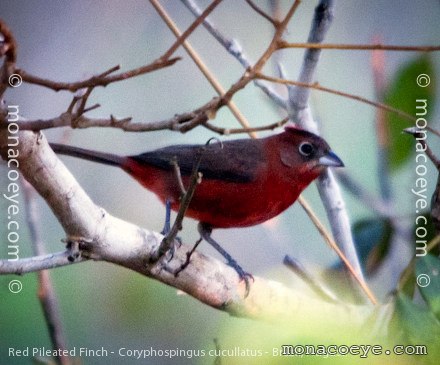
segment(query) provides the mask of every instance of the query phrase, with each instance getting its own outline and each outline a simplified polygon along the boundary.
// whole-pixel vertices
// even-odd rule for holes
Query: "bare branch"
[[[288,268],[301,278],[304,282],[308,284],[311,289],[320,297],[327,301],[334,302],[339,302],[335,295],[326,288],[321,285],[318,280],[315,279],[310,272],[308,272],[302,264],[296,259],[286,255],[283,262]]]
[[[219,96],[223,96],[225,94],[225,90],[217,79],[204,63],[201,58],[194,49],[189,43],[190,42],[185,41],[183,45],[185,49],[205,77],[210,83],[213,88],[215,89]],[[181,37],[181,33],[177,26],[165,10],[158,2],[157,0],[150,0],[164,21],[170,29],[177,37]],[[249,128],[250,124],[244,116],[240,111],[232,100],[227,100],[226,104],[236,118],[239,122],[244,128]],[[200,19],[207,12],[205,11],[197,18]]]
[[[190,178],[189,186],[185,189],[184,189],[179,166],[178,168],[177,160],[175,165],[177,168],[177,176],[178,182],[180,186],[184,193],[181,199],[178,213],[174,223],[171,229],[163,239],[157,251],[157,256],[156,260],[163,256],[167,251],[171,250],[178,233],[182,228],[182,223],[186,212],[189,206],[197,186],[197,184],[201,182],[202,174],[198,172],[201,161],[203,150],[201,149],[194,164],[192,172]]]
[[[440,173],[440,159],[437,158],[430,147],[429,146],[426,141],[426,136],[424,136],[422,132],[417,128],[416,127],[412,127],[410,128],[404,129],[404,132],[413,136],[422,146],[426,154],[437,169]]]
[[[116,128],[128,132],[137,132],[163,130],[166,129],[185,132],[208,120],[207,114],[219,104],[219,99],[214,98],[203,106],[193,111],[176,115],[170,119],[160,121],[146,122],[132,122],[131,118],[116,119],[113,115],[108,118],[89,118],[84,115],[79,116],[69,107],[68,111],[55,118],[44,120],[34,120],[26,121],[24,120],[17,122],[20,130],[27,130],[36,131],[53,128],[69,126],[81,129],[93,127],[103,127]],[[0,124],[0,129],[6,129],[8,124]],[[0,121],[5,120],[0,114]],[[74,99],[75,103],[78,101],[78,98]]]
[[[331,170],[327,169],[320,175],[316,182],[321,199],[325,208],[332,231],[334,239],[342,247],[342,251],[357,274],[353,277],[361,286],[364,291],[372,302],[376,302],[375,298],[366,286],[352,236],[350,222],[340,190]],[[309,104],[310,88],[296,86],[295,88],[289,87],[289,99],[288,103],[289,107],[289,116],[298,123],[298,125],[319,134],[317,123],[313,119]],[[315,14],[309,34],[308,43],[322,43],[332,22],[333,16],[334,0],[321,0],[315,9]],[[313,82],[321,52],[321,49],[307,49],[304,54],[302,66],[297,80],[301,83],[309,84]]]
[[[63,251],[63,252],[31,257],[30,258],[20,259],[16,261],[0,260],[0,275],[9,274],[15,274],[20,275],[33,272],[61,267],[81,262],[87,259],[83,258],[78,259],[80,260],[75,260],[74,262],[70,259],[71,255],[70,251]]]
[[[432,52],[440,51],[440,46],[420,46],[388,45],[384,45],[380,43],[371,44],[367,45],[351,44],[334,44],[312,43],[291,43],[283,41],[279,43],[279,49],[294,48],[321,49],[346,50],[378,50],[391,51]]]
[[[209,18],[206,18],[203,23],[204,26],[215,39],[232,55],[236,58],[245,69],[251,67],[251,64],[243,53],[241,47],[236,40],[229,39],[223,34],[220,31],[212,22]],[[196,3],[192,0],[181,0],[182,3],[191,11],[194,16],[200,16],[202,12]]]
[[[228,38],[214,25],[210,19],[206,18],[203,23],[204,26],[210,33],[226,50],[229,53],[246,69],[248,69],[252,67],[251,63],[245,54],[237,40]],[[286,101],[281,97],[272,89],[259,80],[254,78],[253,82],[258,87],[272,100],[279,106],[284,109],[286,109]],[[199,16],[201,14],[201,10],[193,0],[180,0],[195,16]]]
[[[25,82],[42,86],[47,87],[56,91],[63,90],[67,90],[74,92],[80,89],[88,87],[106,86],[111,83],[124,80],[154,71],[163,68],[170,66],[180,59],[180,57],[170,58],[175,51],[203,20],[218,4],[222,0],[216,0],[205,11],[176,41],[162,57],[147,65],[111,76],[108,75],[119,69],[121,66],[115,66],[103,73],[93,76],[89,79],[78,82],[73,82],[69,83],[63,82],[57,82],[32,75],[21,69],[15,69],[15,72],[19,74]]]
[[[417,119],[412,115],[408,114],[398,109],[392,107],[388,105],[370,100],[366,98],[356,95],[339,91],[338,90],[325,87],[316,82],[312,83],[308,83],[297,81],[290,80],[286,80],[279,78],[269,76],[262,74],[257,74],[256,77],[268,81],[282,84],[289,85],[297,86],[303,88],[315,89],[321,91],[341,96],[361,102],[396,114],[403,118],[413,121]]]
[[[38,296],[43,310],[52,344],[53,349],[62,352],[67,349],[65,337],[63,331],[58,302],[49,272],[45,270],[38,271],[38,280],[39,284],[38,291]],[[39,219],[35,200],[36,196],[35,190],[28,182],[23,179],[22,183],[26,205],[26,213],[32,244],[34,256],[44,255],[44,245],[42,241],[38,223]],[[57,356],[58,362],[62,365],[69,365],[71,362],[69,356]]]
[[[244,133],[248,133],[263,131],[273,130],[282,126],[288,121],[288,117],[287,117],[282,120],[265,126],[250,128],[223,128],[215,126],[208,122],[202,125],[204,126],[204,127],[217,133],[223,135],[227,135]]]
[[[177,48],[185,42],[185,41],[213,10],[219,5],[222,0],[214,0],[200,15],[188,28],[184,33],[181,33],[176,41],[162,57],[165,59],[167,59],[174,53]],[[157,0],[150,0],[150,2],[155,8],[159,13],[165,11],[164,9]]]
[[[173,57],[175,58],[165,59],[160,58],[147,65],[111,76],[92,76],[91,78],[77,82],[58,82],[38,77],[28,73],[21,69],[15,69],[15,72],[19,74],[25,82],[46,87],[55,91],[66,90],[73,92],[83,88],[89,87],[106,86],[111,83],[121,81],[161,69],[172,65],[180,59],[179,57]],[[119,65],[112,68],[112,69],[119,68]]]
[[[391,218],[393,212],[391,212],[389,206],[382,201],[382,200],[377,198],[367,191],[358,183],[347,173],[343,171],[337,171],[336,175],[341,184],[363,204],[382,216]]]
[[[251,0],[246,0],[250,7],[260,15],[267,20],[273,25],[276,27],[279,23],[278,21],[274,19],[269,15],[265,12]]]
[[[377,304],[377,300],[375,296],[371,291],[365,282],[363,278],[357,271],[349,261],[344,253],[339,248],[336,242],[332,239],[330,235],[311,209],[309,205],[305,201],[301,196],[297,199],[317,228],[320,233],[324,239],[329,245],[337,254],[346,267],[352,275],[352,276],[359,284],[362,289],[373,304]]]
[[[389,147],[390,141],[388,127],[386,121],[384,109],[378,108],[376,111],[376,116],[375,120],[376,128],[375,127],[378,150],[377,153],[377,158],[378,162],[377,167],[377,175],[380,188],[381,196],[385,203],[391,205],[392,203],[392,195],[389,166]],[[371,63],[373,74],[374,85],[376,97],[377,100],[383,100],[386,85],[385,82],[385,53],[381,50],[374,50],[371,55]]]

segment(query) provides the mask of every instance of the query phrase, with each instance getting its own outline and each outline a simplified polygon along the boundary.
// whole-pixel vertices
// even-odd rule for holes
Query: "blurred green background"
[[[226,347],[232,343],[245,348],[255,348],[255,327],[268,325],[230,317],[170,288],[132,272],[109,264],[90,262],[51,271],[59,301],[69,346],[96,348],[214,349],[214,337]],[[9,25],[18,41],[18,66],[32,74],[58,81],[77,81],[103,71],[117,64],[126,70],[148,63],[161,55],[174,42],[174,37],[147,1],[107,1],[1,0],[0,15]],[[302,283],[281,265],[285,253],[295,256],[309,267],[321,270],[337,261],[301,208],[296,205],[274,220],[253,228],[215,231],[214,235],[245,269],[254,274],[295,286]],[[122,118],[132,116],[135,121],[153,121],[170,118],[175,114],[193,110],[208,101],[215,93],[183,50],[179,49],[176,54],[184,58],[173,67],[94,90],[89,102],[102,105],[89,116]],[[367,44],[378,34],[385,44],[420,45],[435,45],[439,43],[440,2],[436,1],[337,1],[334,21],[325,42]],[[376,170],[375,110],[370,106],[329,94],[313,92],[311,101],[314,113],[328,142],[346,164],[347,171],[373,193],[378,194]],[[156,198],[120,170],[64,157],[66,164],[93,200],[112,214],[141,226],[160,231],[163,225],[164,209]],[[0,276],[0,364],[29,364],[30,360],[8,358],[8,347],[51,347],[36,293],[36,275],[22,276],[23,291],[12,295],[6,286],[13,277]],[[103,151],[133,154],[175,143],[203,143],[214,134],[202,128],[183,134],[167,131],[147,133],[126,133],[116,130],[95,128],[71,131],[70,144]],[[324,50],[316,77],[320,84],[375,100],[370,52]],[[272,34],[271,25],[253,12],[244,1],[225,0],[210,17],[226,35],[239,41],[251,61],[255,61],[267,46]],[[27,119],[52,118],[66,110],[73,95],[66,92],[56,93],[41,87],[25,84],[6,93],[6,102],[20,105],[20,114]],[[202,26],[189,38],[192,44],[227,89],[244,71],[211,37]],[[251,85],[233,98],[253,126],[269,124],[284,117],[258,89]],[[392,175],[392,185],[402,219],[410,219],[415,210],[411,191],[414,178],[414,166],[410,163]],[[294,42],[306,42],[316,1],[304,1],[290,23],[285,39]],[[39,200],[41,224],[48,252],[62,250],[64,233],[49,208]],[[194,364],[196,360],[155,358],[149,362],[126,358],[93,358],[85,364]],[[416,53],[386,52],[386,76],[389,82],[400,67],[416,57]],[[193,20],[192,15],[177,1],[161,1],[183,31]],[[291,79],[297,77],[304,50],[283,50],[281,59]],[[352,222],[373,214],[348,193],[344,193]],[[382,298],[392,287],[396,279],[383,273],[372,280],[373,288]],[[6,199],[0,200],[0,257],[6,257]],[[31,254],[25,218],[21,216],[20,256],[25,257]],[[326,219],[314,184],[304,192],[321,218]],[[224,107],[214,120],[218,126],[237,127],[237,122]],[[197,237],[195,221],[184,220],[183,242],[193,243]],[[49,140],[58,141],[65,131],[52,130],[45,133]],[[0,164],[0,185],[3,190],[7,183],[4,164]],[[231,327],[245,329],[249,328],[231,341]],[[434,169],[429,165],[430,193],[436,180]],[[438,72],[440,65],[440,57],[434,53],[431,58]],[[279,1],[282,13],[288,8],[290,1]],[[200,250],[217,256],[206,244]],[[269,62],[265,70],[270,74],[274,65]],[[438,110],[434,110],[432,121],[438,121]],[[232,359],[224,359],[225,364],[239,363]],[[211,363],[215,360],[204,358],[199,363]],[[266,1],[256,2],[267,8]]]

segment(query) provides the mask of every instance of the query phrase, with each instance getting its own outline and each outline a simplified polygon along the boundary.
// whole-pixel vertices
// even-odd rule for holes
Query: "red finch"
[[[245,281],[248,288],[247,273],[210,236],[212,229],[221,228],[246,227],[262,223],[278,215],[294,203],[302,191],[328,166],[341,167],[343,163],[322,138],[310,132],[288,125],[282,133],[259,139],[239,139],[205,145],[175,145],[132,156],[124,156],[87,150],[81,148],[51,143],[53,150],[58,153],[101,163],[120,167],[146,188],[156,194],[163,203],[168,203],[172,210],[178,211],[181,192],[172,162],[174,158],[180,168],[183,184],[187,185],[195,163],[201,155],[199,170],[203,175],[201,184],[197,186],[185,215],[199,221],[199,230],[203,238],[216,248]]]

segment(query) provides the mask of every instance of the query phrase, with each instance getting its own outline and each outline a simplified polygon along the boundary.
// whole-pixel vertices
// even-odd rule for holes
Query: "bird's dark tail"
[[[126,161],[126,157],[115,155],[113,154],[94,151],[71,146],[54,143],[50,143],[51,148],[58,154],[66,155],[83,159],[113,166],[122,166]]]

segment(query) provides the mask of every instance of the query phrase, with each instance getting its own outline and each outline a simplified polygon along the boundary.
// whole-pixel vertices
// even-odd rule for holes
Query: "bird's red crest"
[[[299,127],[299,126],[292,122],[290,122],[284,126],[284,130],[287,131],[303,131],[303,129]]]

